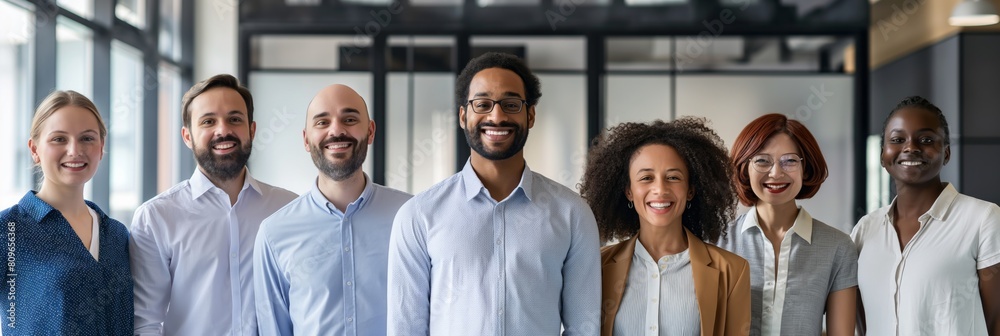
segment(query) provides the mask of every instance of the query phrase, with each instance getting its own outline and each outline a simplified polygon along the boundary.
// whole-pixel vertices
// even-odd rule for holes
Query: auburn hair
[[[768,141],[775,135],[781,133],[787,134],[798,147],[803,160],[802,175],[802,188],[795,199],[808,199],[815,195],[828,175],[828,167],[818,144],[811,132],[799,121],[787,118],[784,114],[771,113],[761,116],[749,123],[741,132],[734,142],[730,155],[731,163],[734,168],[732,179],[736,189],[739,200],[744,206],[753,206],[761,199],[753,192],[749,175],[749,162],[752,157],[758,154]]]

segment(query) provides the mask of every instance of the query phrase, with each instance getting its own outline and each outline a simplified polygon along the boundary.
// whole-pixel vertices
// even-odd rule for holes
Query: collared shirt
[[[136,210],[132,224],[132,239],[130,245],[132,272],[135,282],[135,335],[257,335],[257,328],[252,283],[252,257],[254,241],[261,221],[296,197],[294,193],[256,181],[247,172],[244,184],[235,204],[231,205],[229,195],[215,185],[197,168],[192,177],[144,203]]]
[[[128,232],[124,225],[108,216],[95,204],[88,201],[86,205],[98,222],[94,226],[99,232],[100,239],[91,245],[100,245],[101,254],[98,259],[87,249],[62,213],[29,191],[16,205],[0,212],[0,223],[3,227],[3,240],[5,260],[2,282],[4,295],[0,295],[0,304],[4,313],[0,335],[129,335],[132,330],[133,305],[132,292],[133,282],[129,271]]]
[[[628,274],[626,288],[614,324],[614,335],[685,335],[696,336],[701,335],[699,307],[695,293],[693,274],[690,257],[687,249],[677,254],[662,256],[658,262],[654,260],[640,241],[636,240],[631,266]]]
[[[500,202],[494,201],[468,162],[463,170],[416,196],[401,207],[395,218],[390,241],[388,285],[388,335],[558,335],[562,324],[566,335],[599,335],[601,276],[598,232],[593,214],[582,198],[576,193],[525,167],[519,184],[509,196]]]
[[[273,214],[264,221],[257,236],[254,254],[254,283],[259,329],[262,335],[385,335],[387,253],[393,218],[401,205],[413,195],[375,184],[365,174],[366,186],[358,199],[348,205],[345,213],[338,210],[321,192],[315,184],[310,192],[301,196]]]
[[[748,212],[729,225],[727,237],[719,241],[719,246],[738,254],[750,262],[751,274],[751,335],[820,335],[822,329],[828,294],[857,285],[857,249],[848,235],[815,219],[804,209],[800,207],[793,225],[780,242],[776,256],[771,242],[763,233],[759,223],[756,207],[751,207]]]
[[[1000,263],[1000,206],[961,194],[948,183],[928,211],[918,218],[921,227],[901,251],[898,236],[893,225],[892,210],[896,201],[861,218],[852,235],[860,251],[858,283],[866,316],[867,335],[958,335],[969,336],[988,335],[979,288],[978,270]]]

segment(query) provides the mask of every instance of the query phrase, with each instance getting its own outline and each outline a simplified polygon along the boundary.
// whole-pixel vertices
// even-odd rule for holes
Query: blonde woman
[[[97,205],[84,199],[84,184],[94,176],[102,158],[107,130],[95,106],[88,98],[74,91],[56,91],[49,95],[34,112],[28,145],[34,164],[39,167],[44,177],[38,191],[29,191],[17,204],[0,212],[0,220],[6,233],[7,259],[3,281],[3,307],[5,311],[2,329],[4,335],[123,335],[131,333],[133,308],[132,289],[128,253],[128,232],[122,224],[106,215]]]

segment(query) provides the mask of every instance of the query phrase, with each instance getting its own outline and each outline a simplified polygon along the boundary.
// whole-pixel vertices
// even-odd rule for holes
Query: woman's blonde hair
[[[30,136],[32,140],[38,141],[43,123],[55,112],[64,107],[69,106],[76,106],[87,110],[91,112],[97,120],[99,127],[99,133],[102,140],[107,138],[107,129],[104,121],[93,102],[90,99],[79,93],[71,90],[59,91],[57,90],[48,95],[35,110],[30,130]]]

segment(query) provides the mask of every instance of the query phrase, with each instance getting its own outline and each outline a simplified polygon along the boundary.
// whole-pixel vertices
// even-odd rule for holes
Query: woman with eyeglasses
[[[43,177],[38,191],[28,191],[18,203],[0,212],[0,222],[3,226],[7,261],[2,282],[4,316],[1,335],[131,335],[133,328],[133,282],[130,271],[128,244],[129,234],[123,224],[105,214],[97,205],[84,199],[84,186],[95,174],[102,159],[107,130],[98,110],[88,98],[74,91],[54,91],[40,104],[33,117],[27,145],[34,163],[41,170]]]
[[[621,241],[602,249],[602,299],[600,332],[601,336],[622,335],[746,335],[750,322],[749,266],[745,260],[714,245],[735,213],[728,158],[721,138],[700,119],[687,117],[668,122],[625,123],[612,128],[598,139],[591,150],[580,192],[594,213],[602,239]]]
[[[730,157],[734,168],[732,176],[740,202],[751,209],[729,224],[727,236],[719,242],[719,246],[738,254],[750,262],[752,317],[750,335],[818,335],[822,333],[825,313],[827,335],[854,335],[857,287],[857,249],[848,235],[811,217],[807,211],[796,204],[796,199],[807,199],[815,195],[828,175],[826,163],[814,137],[803,124],[779,114],[767,114],[756,119],[745,127],[734,142]]]

